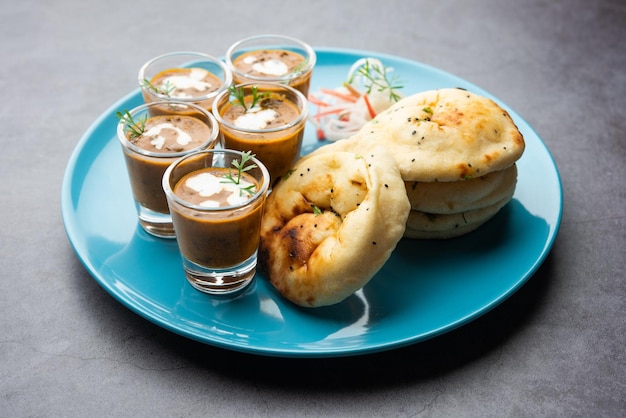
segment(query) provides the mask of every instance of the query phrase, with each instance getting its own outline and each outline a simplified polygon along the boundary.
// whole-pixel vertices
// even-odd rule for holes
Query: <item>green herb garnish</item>
[[[115,116],[123,122],[130,133],[129,136],[132,138],[136,138],[142,135],[145,131],[145,123],[147,119],[147,115],[144,115],[139,121],[135,121],[134,119],[128,110],[124,110],[124,112],[117,111]]]
[[[389,78],[388,71],[387,69],[383,64],[382,68],[377,65],[370,65],[369,60],[365,60],[364,65],[360,67],[356,73],[350,78],[349,83],[352,84],[355,74],[360,74],[367,81],[364,86],[368,95],[375,88],[380,92],[387,90],[389,90],[389,97],[391,101],[396,102],[402,97],[395,91],[404,87],[404,86],[397,83],[397,77]]]
[[[245,187],[241,185],[242,173],[258,167],[255,163],[245,166],[251,159],[255,157],[255,154],[251,154],[251,151],[247,151],[242,153],[241,161],[237,160],[233,160],[232,164],[237,170],[236,177],[232,175],[230,168],[228,173],[223,177],[227,180],[221,182],[224,183],[232,183],[239,186],[240,192],[240,196],[245,192],[250,196],[254,194],[254,189],[257,187],[253,184]]]
[[[306,58],[298,64],[293,70],[292,73],[296,73],[301,72],[308,64],[310,59]]]
[[[321,215],[323,213],[321,209],[315,205],[313,204],[311,204],[312,209],[315,216]]]
[[[295,171],[294,169],[290,169],[290,171],[289,169],[285,175],[283,175],[282,180],[284,181],[288,179],[294,172]]]
[[[246,112],[250,109],[255,107],[259,100],[269,97],[270,93],[268,92],[263,92],[259,93],[257,85],[251,87],[252,102],[248,108],[245,101],[246,95],[245,91],[243,87],[235,86],[230,86],[229,89],[231,96],[234,96],[237,105],[241,105]]]
[[[141,86],[146,89],[165,96],[170,97],[171,93],[175,90],[175,86],[170,80],[166,80],[161,86],[156,86],[150,82],[146,77],[141,82]]]

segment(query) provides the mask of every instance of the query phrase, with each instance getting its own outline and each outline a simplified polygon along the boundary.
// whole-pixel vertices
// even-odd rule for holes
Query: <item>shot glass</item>
[[[187,104],[192,103],[210,111],[213,100],[220,92],[227,89],[232,83],[232,74],[224,62],[217,58],[200,52],[180,51],[160,55],[146,62],[139,70],[138,79],[145,104],[156,101],[179,102],[175,104],[169,103],[167,108],[157,107],[151,108],[152,112],[157,113],[161,111],[167,114],[174,112],[180,114],[194,114],[195,109]]]
[[[243,151],[251,151],[267,167],[273,183],[288,172],[300,154],[308,112],[308,103],[304,95],[299,91],[286,85],[248,83],[234,86],[235,93],[231,90],[222,92],[216,97],[213,108],[213,113],[220,126],[221,142],[225,148]]]
[[[162,188],[162,177],[168,166],[178,158],[196,151],[215,147],[218,140],[219,127],[213,115],[206,110],[194,104],[184,104],[194,110],[194,116],[173,114],[167,115],[162,114],[152,115],[152,108],[166,106],[167,102],[152,102],[119,113],[120,119],[117,126],[117,135],[122,147],[139,222],[145,231],[155,236],[163,238],[176,238],[165,194]]]
[[[246,289],[253,281],[256,270],[261,221],[270,180],[268,171],[260,161],[249,154],[227,149],[214,149],[194,153],[181,158],[168,168],[163,177],[163,186],[171,212],[186,278],[193,287],[202,292],[215,295],[233,295]]]
[[[276,83],[288,85],[300,91],[307,97],[309,91],[311,77],[316,61],[316,54],[311,46],[297,39],[287,36],[267,34],[249,37],[238,41],[230,46],[227,51],[225,57],[226,64],[233,74],[233,84],[240,84],[252,82],[261,83]]]

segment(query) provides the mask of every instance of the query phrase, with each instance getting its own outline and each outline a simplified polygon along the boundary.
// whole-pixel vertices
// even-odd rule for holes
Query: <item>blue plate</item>
[[[419,63],[387,55],[365,51],[320,48],[311,89],[339,86],[353,62],[366,56],[379,58],[403,80],[405,94],[442,87],[461,87],[494,99],[509,112],[525,137],[527,149],[518,163],[519,177],[514,199],[490,221],[478,230],[463,237],[446,241],[402,240],[390,259],[365,288],[336,306],[314,309],[300,308],[285,301],[260,274],[249,292],[232,301],[219,300],[198,292],[186,283],[176,242],[154,238],[138,227],[129,184],[120,147],[116,137],[116,110],[132,108],[142,102],[139,89],[121,99],[95,121],[79,142],[68,163],[62,187],[62,213],[68,237],[82,263],[99,284],[126,307],[163,328],[198,341],[228,349],[264,355],[288,357],[324,357],[354,355],[386,350],[419,342],[449,331],[474,319],[493,308],[520,288],[541,264],[549,252],[559,229],[562,210],[562,189],[557,167],[542,140],[520,116],[482,89],[450,74]],[[319,146],[313,127],[309,125],[303,149],[306,153]]]

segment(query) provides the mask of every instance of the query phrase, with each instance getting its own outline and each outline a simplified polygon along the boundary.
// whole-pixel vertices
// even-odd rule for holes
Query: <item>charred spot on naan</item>
[[[289,270],[293,270],[306,266],[308,260],[322,241],[336,233],[341,224],[341,221],[338,215],[329,211],[320,214],[310,213],[304,213],[290,220],[278,233],[277,239],[279,239],[286,253],[289,257],[290,263]]]

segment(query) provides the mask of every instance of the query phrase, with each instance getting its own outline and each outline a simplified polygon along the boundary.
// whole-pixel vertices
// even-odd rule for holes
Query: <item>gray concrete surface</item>
[[[3,1],[0,10],[0,89],[4,103],[0,111],[2,151],[0,155],[2,239],[0,269],[0,415],[7,417],[165,416],[170,417],[219,416],[351,416],[430,417],[623,416],[626,408],[626,285],[623,262],[626,230],[626,115],[626,5],[619,0],[426,1],[195,1],[175,2],[158,0],[89,2],[25,0]],[[264,32],[278,32],[304,39],[313,45],[371,50],[419,61],[458,75],[492,93],[524,117],[546,142],[560,169],[564,190],[563,220],[552,253],[534,277],[515,295],[488,314],[455,331],[426,342],[380,354],[348,358],[302,360],[260,357],[232,352],[191,341],[152,324],[117,302],[92,279],[79,261],[66,236],[61,216],[60,193],[65,166],[79,138],[104,110],[135,88],[137,67],[156,54],[177,50],[201,50],[218,55],[235,39]]]

